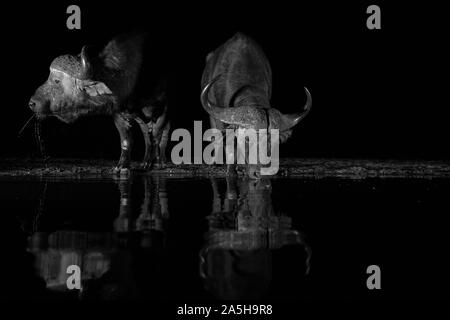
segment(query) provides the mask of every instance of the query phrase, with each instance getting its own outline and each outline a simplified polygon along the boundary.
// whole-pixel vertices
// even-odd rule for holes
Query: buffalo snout
[[[34,112],[38,103],[32,98],[31,98],[28,104],[28,105],[33,112]]]
[[[43,115],[49,113],[49,108],[48,103],[47,103],[41,99],[40,99],[35,96],[33,96],[29,101],[28,105],[31,110],[35,113],[39,115]]]

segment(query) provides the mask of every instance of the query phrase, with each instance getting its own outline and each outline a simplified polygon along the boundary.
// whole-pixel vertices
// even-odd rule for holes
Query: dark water
[[[0,210],[2,219],[3,269],[2,295],[9,297],[36,297],[70,299],[144,298],[161,299],[252,299],[257,298],[280,299],[315,298],[383,298],[448,297],[448,225],[445,218],[449,211],[449,180],[368,179],[360,180],[326,179],[315,180],[281,179],[254,181],[242,179],[182,179],[139,176],[123,180],[47,180],[0,179]],[[81,269],[82,291],[66,289],[66,270],[69,265],[78,265]],[[381,290],[368,290],[366,268],[373,263],[381,268]]]

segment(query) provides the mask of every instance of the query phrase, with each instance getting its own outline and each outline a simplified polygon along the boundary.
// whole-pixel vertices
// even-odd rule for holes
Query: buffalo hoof
[[[152,163],[150,162],[142,162],[139,166],[139,170],[145,171],[149,171],[148,170],[152,169]]]
[[[249,167],[248,170],[247,174],[250,179],[261,179],[261,173],[259,168],[251,167]]]
[[[163,169],[169,166],[168,165],[166,162],[156,162],[155,165],[154,165],[156,169]]]
[[[113,173],[122,177],[127,177],[129,176],[131,172],[129,168],[117,167],[116,166],[113,170]]]
[[[140,166],[141,169],[146,170],[158,169],[161,168],[160,163],[162,162],[157,159],[152,159],[154,160],[143,161]]]
[[[249,174],[248,177],[251,179],[256,179],[254,180],[261,179],[261,174],[259,173],[254,172],[253,174]]]
[[[168,167],[169,166],[167,162],[162,162],[160,163],[159,164],[160,168],[163,169]]]

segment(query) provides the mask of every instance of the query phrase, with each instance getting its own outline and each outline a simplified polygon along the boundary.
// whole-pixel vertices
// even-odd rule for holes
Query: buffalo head
[[[114,103],[114,97],[111,91],[105,83],[101,81],[95,80],[96,69],[93,63],[87,53],[87,47],[83,46],[81,53],[77,56],[71,55],[62,55],[53,60],[50,66],[50,73],[46,82],[39,87],[29,101],[29,106],[36,115],[39,120],[49,116],[54,116],[67,123],[73,122],[83,115],[92,114],[106,114],[111,113],[111,109]]]
[[[290,137],[291,129],[301,121],[310,111],[312,103],[312,98],[306,87],[304,88],[307,96],[307,100],[302,111],[291,114],[282,114],[279,110],[265,106],[257,106],[253,105],[245,106],[241,106],[229,108],[215,105],[209,101],[208,97],[211,86],[222,76],[218,75],[203,88],[201,96],[201,102],[206,111],[214,118],[224,123],[237,128],[252,129],[258,130],[261,129],[278,129],[280,133],[280,137],[283,141],[283,137]]]

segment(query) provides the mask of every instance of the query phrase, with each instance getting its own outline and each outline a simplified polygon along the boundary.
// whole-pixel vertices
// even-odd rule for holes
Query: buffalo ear
[[[107,87],[105,83],[96,81],[84,81],[82,88],[88,95],[93,96],[103,95],[112,94],[112,91]]]

